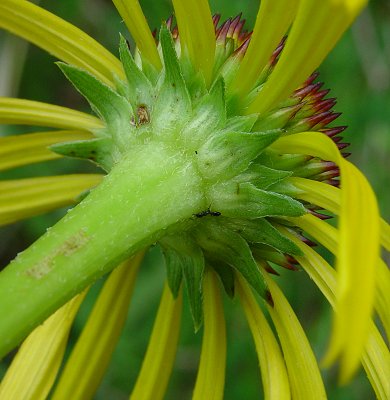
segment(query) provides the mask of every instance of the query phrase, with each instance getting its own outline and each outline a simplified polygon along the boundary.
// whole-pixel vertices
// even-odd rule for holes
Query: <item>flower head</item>
[[[366,179],[341,151],[348,146],[339,135],[346,128],[329,126],[340,114],[331,111],[335,103],[313,73],[366,2],[353,0],[302,1],[262,0],[253,32],[247,32],[241,15],[221,23],[219,15],[211,16],[208,2],[173,0],[175,16],[163,23],[157,35],[152,35],[137,0],[112,0],[138,46],[132,54],[124,37],[120,37],[119,59],[75,27],[25,0],[2,0],[0,26],[40,46],[62,60],[58,66],[77,90],[86,98],[97,117],[66,108],[25,100],[0,98],[0,118],[1,122],[46,126],[61,130],[2,138],[0,169],[4,169],[65,156],[88,160],[98,165],[107,176],[85,174],[2,182],[7,190],[0,213],[3,224],[74,202],[80,202],[69,214],[9,265],[0,276],[3,333],[2,354],[11,349],[45,318],[50,317],[27,337],[0,388],[0,394],[11,397],[20,379],[30,379],[25,398],[45,397],[51,389],[60,365],[68,332],[83,295],[79,294],[97,278],[112,271],[56,386],[53,399],[91,398],[100,382],[123,325],[143,250],[155,242],[161,247],[166,263],[166,284],[145,359],[131,398],[163,398],[171,372],[179,335],[183,291],[186,292],[195,330],[204,329],[202,351],[194,393],[194,399],[223,398],[226,354],[226,336],[221,294],[239,297],[256,344],[266,398],[326,398],[326,394],[316,360],[301,326],[273,276],[279,267],[305,270],[335,309],[330,346],[324,362],[328,364],[340,359],[340,380],[347,382],[362,362],[378,398],[386,398],[390,391],[386,380],[389,353],[371,317],[374,308],[387,332],[390,327],[388,314],[390,274],[379,254],[380,243],[389,251],[389,227],[378,215],[376,199]],[[334,269],[312,248],[316,243],[326,247],[338,258]],[[263,299],[276,331],[278,341],[257,302]],[[337,230],[325,221],[331,214],[340,217]],[[14,304],[20,294],[28,294],[31,303]],[[36,363],[36,354],[45,348],[46,356]]]

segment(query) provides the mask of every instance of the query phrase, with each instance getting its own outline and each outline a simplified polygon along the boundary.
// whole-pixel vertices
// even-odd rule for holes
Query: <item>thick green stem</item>
[[[69,212],[65,217],[29,248],[19,255],[0,275],[0,355],[4,354],[20,342],[32,328],[41,322],[56,309],[98,278],[109,271],[125,258],[130,256],[140,249],[153,243],[169,230],[193,218],[193,214],[204,209],[206,202],[201,190],[202,182],[191,161],[183,154],[163,144],[159,145],[154,144],[136,147],[115,166],[100,185],[81,203]]]

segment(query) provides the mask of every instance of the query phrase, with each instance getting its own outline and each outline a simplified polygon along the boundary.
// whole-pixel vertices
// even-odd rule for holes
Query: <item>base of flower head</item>
[[[308,212],[315,213],[311,205],[295,199],[296,190],[289,180],[290,176],[298,176],[337,184],[338,170],[335,164],[307,156],[277,153],[269,147],[280,136],[293,134],[308,129],[320,130],[332,138],[345,128],[325,128],[338,115],[330,111],[335,103],[335,99],[323,99],[328,92],[320,90],[321,84],[313,83],[317,75],[313,75],[292,96],[266,115],[245,115],[242,108],[261,87],[276,64],[285,41],[278,46],[252,92],[238,104],[235,97],[229,91],[229,84],[246,48],[250,35],[243,31],[243,22],[239,17],[218,27],[218,18],[214,17],[217,42],[213,84],[208,88],[202,75],[194,72],[186,53],[180,47],[177,28],[173,26],[171,18],[160,30],[159,39],[163,68],[159,73],[140,57],[133,59],[125,40],[121,37],[120,56],[128,81],[117,80],[117,90],[110,88],[88,73],[76,67],[60,64],[60,68],[105,123],[105,128],[95,131],[95,139],[53,145],[51,150],[66,156],[82,158],[92,161],[108,172],[134,149],[155,143],[178,149],[177,154],[198,171],[201,182],[199,192],[203,197],[203,207],[195,210],[185,227],[160,240],[166,260],[168,281],[173,294],[177,296],[182,280],[186,283],[195,327],[199,327],[202,320],[202,285],[203,273],[206,265],[213,267],[218,274],[228,295],[234,295],[234,270],[238,271],[256,291],[268,301],[272,301],[257,261],[264,263],[268,271],[274,272],[273,264],[292,269],[296,263],[293,255],[300,255],[299,249],[276,228],[281,224],[289,224],[282,218],[300,216]]]

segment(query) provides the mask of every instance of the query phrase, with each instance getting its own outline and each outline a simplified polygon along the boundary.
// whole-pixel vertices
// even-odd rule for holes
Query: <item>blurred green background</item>
[[[345,35],[320,68],[320,80],[325,82],[324,87],[333,89],[329,96],[339,99],[335,110],[343,112],[336,125],[348,125],[344,140],[350,143],[351,159],[368,177],[378,196],[382,213],[389,221],[390,213],[390,89],[390,2],[386,0],[371,1],[369,7]],[[159,248],[153,248],[148,255],[140,272],[125,329],[96,399],[122,400],[128,398],[140,367],[159,300],[164,274],[164,268]],[[9,95],[52,103],[88,111],[86,103],[72,88],[53,63],[55,59],[33,46],[27,47],[21,41],[12,39],[1,33],[0,40],[0,95]],[[225,299],[228,339],[228,360],[225,393],[225,399],[262,399],[261,383],[254,346],[238,302]],[[109,0],[41,0],[40,5],[80,27],[116,54],[119,37],[118,32],[126,33],[126,28]],[[319,359],[324,353],[329,332],[330,310],[308,278],[301,272],[282,271],[282,276],[278,279],[306,331]],[[194,335],[187,307],[184,313],[180,343],[173,374],[166,399],[190,399],[199,360],[201,333]],[[52,224],[62,216],[65,210],[55,212],[4,228],[0,232],[0,247],[1,267],[44,232]],[[336,369],[323,371],[329,398],[337,400],[375,399],[362,371],[350,387],[341,388],[336,385]],[[10,171],[0,177],[7,178],[74,172],[81,167],[92,172],[94,167],[66,160]],[[224,19],[242,12],[249,30],[253,27],[259,1],[247,0],[233,1],[215,0],[210,2],[213,12],[221,12]],[[162,20],[172,13],[169,0],[145,0],[141,2],[151,28],[158,28]],[[91,291],[79,314],[71,335],[71,342],[75,341],[102,283],[98,282]],[[27,127],[1,127],[0,135],[28,131]],[[0,377],[6,367],[9,357],[0,365]]]

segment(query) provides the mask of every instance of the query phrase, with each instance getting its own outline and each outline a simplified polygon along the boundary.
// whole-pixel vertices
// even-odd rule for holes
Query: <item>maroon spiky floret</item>
[[[346,129],[347,129],[347,126],[337,126],[339,127],[324,128],[320,130],[323,133],[330,137],[334,137],[338,135],[338,134],[342,132]]]
[[[283,37],[281,41],[272,54],[269,61],[269,67],[271,67],[271,68],[275,66],[284,47],[287,37],[286,35],[285,37]]]
[[[238,37],[238,35],[236,31],[236,29],[239,24],[241,20],[242,13],[241,13],[235,17],[231,22],[228,30],[227,35],[228,38],[233,38],[234,40],[234,36]]]
[[[312,106],[316,113],[317,112],[323,112],[331,110],[336,104],[337,102],[338,101],[334,98],[329,98],[319,101],[315,102]]]
[[[231,23],[231,19],[229,17],[229,19],[222,23],[223,24],[219,26],[216,31],[216,37],[217,41],[223,42],[226,41],[228,31]]]
[[[323,83],[322,82],[319,82],[315,83],[311,83],[304,86],[296,90],[293,94],[293,96],[298,98],[302,101],[305,98],[310,95],[313,96],[322,87]]]
[[[264,265],[264,268],[266,271],[267,272],[274,275],[278,276],[280,275],[267,261]]]
[[[319,218],[321,220],[327,220],[333,218],[332,216],[325,214],[323,214],[319,212],[312,210],[308,210],[309,213],[317,218]]]
[[[213,23],[214,25],[214,29],[216,30],[218,25],[221,18],[221,15],[219,14],[214,14],[212,18]]]

